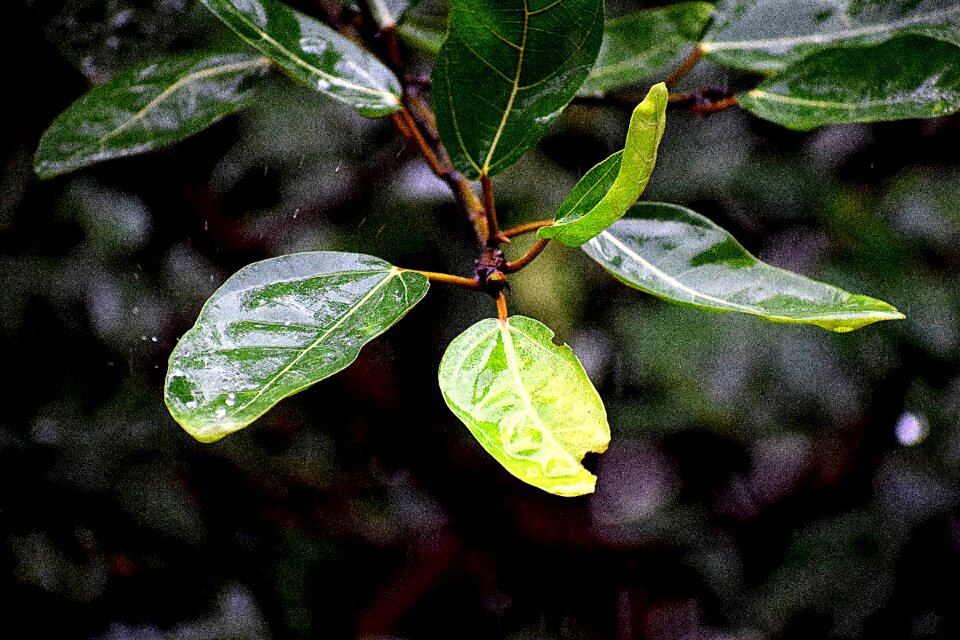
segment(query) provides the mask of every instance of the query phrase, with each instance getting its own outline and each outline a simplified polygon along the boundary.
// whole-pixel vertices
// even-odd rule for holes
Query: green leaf
[[[683,48],[698,41],[713,12],[713,6],[705,2],[685,2],[666,7],[640,11],[606,22],[602,45],[597,62],[579,91],[580,95],[601,95],[613,90],[636,84],[668,69],[681,53]]]
[[[699,214],[680,206],[662,203],[639,203],[625,217],[582,247],[586,253],[625,284],[673,302],[715,312],[735,311],[782,323],[811,324],[836,332],[847,332],[877,321],[900,319],[904,316],[887,303],[865,296],[852,294],[837,288],[761,262],[751,255],[727,232]]]
[[[195,325],[182,337],[170,357],[165,397],[170,413],[194,438],[204,442],[214,441],[251,423],[281,400],[349,366],[363,346],[401,319],[426,293],[430,283],[421,273],[400,270],[377,258],[360,254],[329,252],[312,252],[287,255],[250,264],[231,277],[205,304]]]
[[[42,137],[35,158],[35,171],[41,178],[48,178],[103,161],[146,152],[187,138],[246,105],[251,100],[256,79],[270,67],[268,58],[245,54],[216,55],[196,53],[162,60],[149,66],[120,73],[107,83],[86,93],[58,117]]]
[[[791,66],[756,88],[738,96],[739,103],[754,114],[793,129],[808,130],[824,124],[879,121],[943,116],[960,110],[960,48],[942,41],[918,37],[904,37],[871,47],[834,49],[813,55]]]
[[[428,55],[436,56],[440,49],[446,36],[445,24],[439,19],[423,18],[409,18],[397,27],[397,35],[409,46]]]
[[[203,4],[246,41],[273,60],[293,77],[308,86],[352,107],[362,115],[369,117],[382,117],[400,109],[401,86],[392,72],[372,54],[317,20],[294,10],[275,0],[202,0]]]
[[[440,364],[439,381],[446,404],[463,421],[483,447],[514,476],[545,491],[562,496],[578,496],[594,491],[596,478],[579,463],[587,452],[603,453],[609,443],[610,433],[602,401],[570,347],[554,345],[553,332],[540,322],[523,316],[512,316],[506,322],[490,319],[479,322],[457,337],[448,348]]]
[[[551,238],[569,246],[578,246],[589,240],[618,220],[637,200],[644,190],[653,172],[658,147],[665,129],[668,89],[661,83],[651,88],[647,96],[635,109],[631,118],[624,149],[614,154],[590,170],[576,186],[557,211],[554,225],[540,229],[537,235],[542,238]]]
[[[949,0],[727,0],[717,4],[716,17],[701,45],[706,56],[716,62],[743,69],[758,71],[778,70],[814,52],[837,45],[850,46],[877,44],[902,35],[922,35],[960,45],[960,2]]]
[[[439,52],[434,71],[433,97],[439,131],[455,167],[470,178],[498,174],[509,167],[537,142],[574,96],[595,62],[601,43],[603,27],[603,0],[452,0],[448,37]]]

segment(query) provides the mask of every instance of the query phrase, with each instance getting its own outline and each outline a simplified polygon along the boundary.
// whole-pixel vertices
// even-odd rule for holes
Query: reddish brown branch
[[[546,247],[550,239],[542,238],[538,239],[527,253],[516,261],[506,263],[505,267],[506,273],[512,273],[520,270],[532,262]]]
[[[667,88],[671,87],[691,71],[701,58],[703,53],[702,47],[698,44],[691,53],[668,77],[665,81]]]

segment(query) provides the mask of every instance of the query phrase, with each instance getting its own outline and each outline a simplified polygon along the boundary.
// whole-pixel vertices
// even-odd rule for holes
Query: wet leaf
[[[579,496],[594,491],[596,478],[579,463],[587,452],[603,452],[609,443],[610,433],[603,404],[581,365],[569,347],[554,345],[552,331],[540,322],[523,316],[512,316],[505,322],[493,319],[481,321],[456,338],[447,349],[440,366],[439,381],[446,404],[467,426],[487,452],[518,478],[548,492],[562,496]]]
[[[904,316],[887,303],[865,296],[852,294],[837,288],[761,262],[751,255],[727,232],[699,214],[680,206],[662,203],[639,203],[625,217],[583,246],[585,252],[625,284],[673,302],[709,311],[745,313],[776,322],[814,325],[836,332],[847,332],[878,321],[900,319]]]
[[[741,105],[756,115],[793,129],[806,130],[825,124],[880,121],[943,116],[960,110],[960,47],[937,40],[917,37],[903,37],[870,47],[840,48],[815,54],[791,66],[756,88],[737,97]]]
[[[392,72],[372,54],[319,21],[294,10],[275,0],[202,0],[203,4],[240,36],[275,62],[293,77],[310,87],[352,107],[362,115],[369,117],[385,116],[400,109],[401,86]]]
[[[551,238],[569,246],[578,246],[589,240],[618,220],[637,200],[644,190],[653,172],[658,147],[665,129],[668,92],[665,84],[661,83],[651,88],[647,96],[635,109],[631,118],[624,149],[614,154],[594,167],[583,177],[557,211],[554,225],[540,229],[538,235],[543,238]]]
[[[601,43],[604,16],[602,0],[452,0],[448,35],[438,55],[434,71],[433,98],[439,132],[456,168],[470,178],[501,173],[535,145],[577,92],[595,62]]]
[[[596,64],[579,91],[580,95],[603,94],[613,90],[637,84],[670,68],[684,48],[698,41],[713,12],[713,6],[705,2],[685,2],[666,7],[640,11],[607,21],[600,53]]]
[[[251,100],[256,81],[270,66],[269,60],[261,56],[242,54],[219,55],[196,53],[162,60],[149,66],[121,73],[109,82],[86,93],[58,117],[42,137],[35,158],[35,171],[40,177],[49,178],[103,161],[142,153],[177,142],[193,135],[246,105]]]
[[[183,336],[170,357],[165,398],[171,414],[194,438],[205,442],[214,441],[251,423],[282,399],[342,370],[354,361],[362,347],[401,319],[426,294],[429,284],[425,276],[418,273],[400,270],[381,260],[361,254],[330,252],[313,252],[288,255],[251,264],[237,272],[206,302],[195,325]]]
[[[960,46],[960,4],[953,0],[882,0],[878,1],[848,0],[787,1],[781,0],[727,0],[718,3],[715,19],[704,38],[702,47],[707,57],[722,64],[755,71],[778,70],[812,53],[839,45],[850,46],[877,44],[902,35],[928,36]]]

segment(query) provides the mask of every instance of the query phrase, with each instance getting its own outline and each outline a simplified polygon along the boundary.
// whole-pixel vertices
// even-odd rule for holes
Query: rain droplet
[[[139,314],[140,310],[139,307],[135,306],[132,309],[132,313],[135,315]]]
[[[152,336],[151,339],[151,341],[155,343],[158,342],[158,337],[156,336]]]
[[[148,339],[146,335],[141,335],[140,338],[142,341],[146,341]]]
[[[236,403],[236,394],[231,392],[228,396],[225,402],[226,405],[231,407],[235,405]]]
[[[192,400],[185,403],[185,406],[190,409],[196,409],[198,405],[197,401],[193,400]]]
[[[225,417],[227,413],[227,409],[223,407],[218,407],[215,412],[216,417],[219,418],[223,418]]]

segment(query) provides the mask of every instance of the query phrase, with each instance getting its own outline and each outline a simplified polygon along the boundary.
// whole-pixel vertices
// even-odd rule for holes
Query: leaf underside
[[[372,54],[316,19],[296,11],[275,0],[201,0],[208,9],[241,37],[285,70],[290,76],[315,90],[350,106],[362,115],[369,117],[382,117],[400,109],[401,85],[392,72]]]
[[[186,431],[199,440],[209,443],[246,426],[283,399],[345,368],[356,358],[361,348],[402,318],[426,293],[430,282],[420,273],[400,270],[370,255],[330,252],[310,252],[283,256],[251,264],[237,272],[206,302],[195,325],[182,337],[170,357],[165,397],[170,412]]]
[[[907,35],[930,37],[960,46],[960,4],[953,0],[890,0],[867,2],[852,0],[783,1],[779,0],[726,0],[718,4],[714,20],[704,37],[701,47],[708,58],[722,64],[748,70],[765,72],[778,70],[813,53],[837,46],[861,46],[881,43],[896,37]]]
[[[538,142],[550,125],[574,96],[594,64],[600,47],[603,29],[603,0],[452,0],[449,31],[436,60],[433,82],[433,98],[440,135],[455,167],[470,178],[501,173]]]
[[[570,347],[554,345],[552,331],[540,322],[523,316],[512,316],[505,322],[493,319],[481,321],[457,337],[447,349],[440,365],[439,382],[446,403],[463,422],[488,453],[516,477],[545,491],[562,496],[577,496],[592,492],[597,479],[579,463],[587,452],[602,453],[609,444],[610,434],[603,403]]]
[[[188,138],[248,104],[253,97],[257,79],[268,70],[271,61],[261,56],[243,53],[233,54],[194,53],[162,60],[146,67],[123,72],[108,82],[86,93],[57,118],[43,136],[35,156],[35,171],[42,178],[52,177],[103,161],[147,152]]]
[[[909,36],[894,39],[875,46],[832,49],[812,55],[792,65],[752,90],[738,96],[739,104],[756,115],[793,129],[808,130],[824,124],[881,121],[944,116],[960,110],[960,47],[932,38]]]
[[[727,232],[699,214],[680,206],[661,203],[639,203],[622,219],[582,247],[587,254],[625,284],[673,302],[715,312],[740,312],[776,322],[814,325],[836,332],[847,332],[878,321],[900,319],[904,316],[887,303],[866,296],[852,294],[837,288],[761,262],[751,255]]]
[[[665,130],[668,91],[664,83],[660,83],[651,88],[645,99],[634,109],[628,130],[624,149],[614,154],[590,170],[576,186],[557,211],[554,224],[538,231],[538,237],[554,239],[568,246],[580,246],[614,223],[636,202],[648,184],[654,168],[659,145]]]

